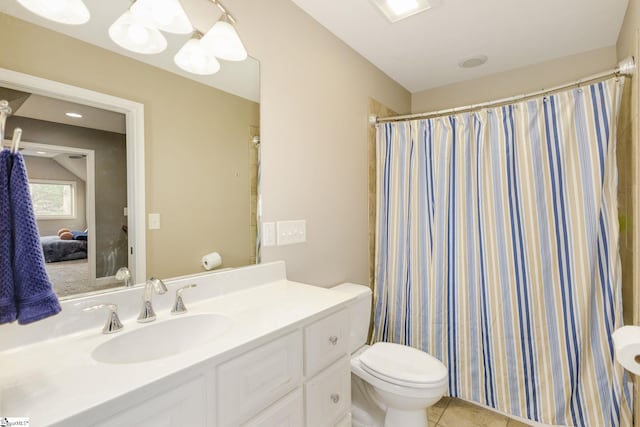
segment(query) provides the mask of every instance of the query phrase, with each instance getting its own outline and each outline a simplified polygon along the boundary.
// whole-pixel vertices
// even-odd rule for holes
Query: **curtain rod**
[[[511,103],[515,101],[521,101],[556,92],[573,87],[578,87],[614,76],[629,76],[633,74],[636,68],[634,57],[628,57],[621,61],[615,69],[596,74],[574,82],[530,93],[492,101],[430,112],[379,118],[376,116],[370,116],[369,120],[371,124],[376,124],[425,118],[431,118],[448,115],[455,113],[469,112],[484,108],[499,106]]]

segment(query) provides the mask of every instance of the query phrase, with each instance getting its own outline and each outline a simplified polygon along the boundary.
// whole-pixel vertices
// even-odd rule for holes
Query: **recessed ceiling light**
[[[72,118],[82,118],[83,116],[83,115],[78,113],[72,112],[66,112],[65,115]]]
[[[36,151],[36,153],[41,155],[45,155],[48,153],[44,151]]]
[[[488,59],[489,58],[485,55],[477,55],[472,57],[461,60],[458,64],[459,67],[464,68],[472,68],[480,66],[486,63]]]
[[[381,11],[386,17],[392,23],[426,10],[430,9],[437,4],[440,0],[371,0]]]

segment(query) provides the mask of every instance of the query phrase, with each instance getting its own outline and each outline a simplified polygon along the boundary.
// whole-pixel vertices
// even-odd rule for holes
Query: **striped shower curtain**
[[[621,286],[618,241],[616,145],[615,124],[623,80],[613,79],[581,88],[505,106],[443,117],[379,125],[377,141],[377,212],[375,286],[375,340],[398,342],[425,350],[448,366],[450,395],[490,406],[506,413],[548,424],[590,427],[631,425],[631,399],[623,369],[614,362],[611,333],[622,325]]]

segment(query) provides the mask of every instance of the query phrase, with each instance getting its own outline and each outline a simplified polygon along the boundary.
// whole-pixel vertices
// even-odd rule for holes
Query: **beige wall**
[[[351,281],[366,284],[368,280],[368,197],[367,116],[370,96],[400,113],[407,113],[410,109],[410,94],[330,33],[288,0],[230,0],[224,3],[238,18],[238,29],[249,52],[261,61],[261,136],[263,211],[263,221],[302,219],[307,221],[307,243],[289,246],[263,248],[263,261],[284,259],[291,279],[325,286],[344,281]]]
[[[497,73],[486,77],[457,83],[415,93],[412,98],[412,113],[428,112],[440,109],[457,107],[509,97],[532,92],[574,81],[599,72],[614,68],[617,62],[615,46],[599,49],[501,73]]]
[[[638,82],[638,70],[626,88],[619,122],[618,155],[619,179],[619,191],[618,195],[620,214],[624,219],[621,228],[621,248],[623,283],[623,298],[625,313],[625,323],[640,324],[640,260],[640,226],[640,211],[638,207],[640,187],[640,170],[638,166],[640,161],[639,134],[639,114],[640,86]],[[616,46],[618,59],[634,56],[637,64],[640,57],[639,37],[640,25],[640,0],[630,0]],[[640,377],[635,375],[634,425],[640,426]]]
[[[240,98],[76,40],[0,14],[0,39],[12,41],[3,44],[0,67],[46,78],[140,102],[145,108],[146,211],[161,213],[162,229],[147,231],[147,274],[168,277],[201,271],[200,257],[215,249],[223,254],[225,267],[248,264],[250,258],[248,176],[248,151],[249,125],[259,125],[258,104]]]

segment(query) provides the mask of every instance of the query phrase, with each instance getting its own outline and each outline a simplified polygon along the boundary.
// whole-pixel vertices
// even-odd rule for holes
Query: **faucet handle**
[[[182,293],[185,289],[197,287],[197,284],[190,284],[180,288],[176,290],[175,302],[171,311],[172,314],[181,314],[186,312],[188,310],[184,304],[182,297]]]
[[[124,327],[120,320],[117,313],[117,308],[118,308],[116,304],[104,303],[106,304],[99,304],[84,308],[83,311],[93,311],[99,309],[105,308],[109,310],[109,313],[104,327],[102,331],[105,334],[109,334],[114,333],[119,331]]]

